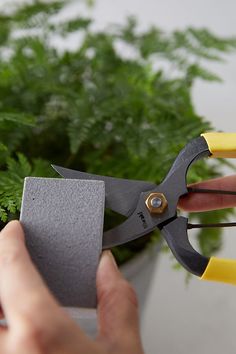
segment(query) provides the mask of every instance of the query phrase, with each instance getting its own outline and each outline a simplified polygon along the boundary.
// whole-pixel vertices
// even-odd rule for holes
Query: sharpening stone
[[[82,307],[96,307],[96,272],[102,248],[102,242],[105,198],[105,187],[103,181],[51,178],[39,178],[25,177],[20,219],[26,235],[26,244],[32,259],[52,292],[63,306]]]

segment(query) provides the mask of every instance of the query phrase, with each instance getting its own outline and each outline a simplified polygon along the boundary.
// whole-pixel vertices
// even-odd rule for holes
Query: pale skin
[[[98,316],[98,337],[94,340],[90,339],[82,330],[66,313],[59,305],[49,291],[32,263],[25,246],[23,229],[19,221],[12,221],[0,232],[0,299],[2,310],[2,316],[7,319],[8,327],[0,327],[0,354],[55,354],[131,354],[143,354],[139,328],[137,299],[134,291],[128,282],[123,278],[116,265],[114,259],[109,251],[103,253],[98,269],[97,276]],[[236,196],[212,196],[201,194],[192,195],[180,199],[179,207],[185,210],[194,211],[201,211],[236,206]],[[206,188],[236,190],[236,175],[224,178],[203,182],[197,186]]]

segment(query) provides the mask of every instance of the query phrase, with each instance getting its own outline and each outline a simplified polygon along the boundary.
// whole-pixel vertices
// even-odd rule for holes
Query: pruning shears
[[[191,164],[200,159],[206,157],[221,158],[221,157],[230,158],[236,157],[236,133],[205,133],[189,142],[181,151],[175,160],[165,179],[158,185],[146,181],[132,180],[96,175],[69,169],[54,165],[52,166],[62,177],[71,179],[80,179],[101,180],[105,182],[105,207],[127,217],[123,223],[105,232],[103,236],[103,249],[108,249],[123,244],[141,237],[158,228],[163,236],[172,252],[180,264],[190,272],[205,280],[224,282],[236,285],[236,260],[225,259],[213,257],[208,258],[202,255],[195,250],[189,242],[188,233],[188,229],[199,227],[235,226],[236,223],[212,224],[190,224],[187,217],[177,216],[177,206],[180,197],[189,193],[207,193],[236,194],[236,191],[224,191],[204,189],[199,189],[192,187],[188,187],[186,183],[186,174]]]

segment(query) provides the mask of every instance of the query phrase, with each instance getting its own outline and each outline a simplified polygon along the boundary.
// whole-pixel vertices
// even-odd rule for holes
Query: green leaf
[[[56,0],[51,0],[50,4],[46,2],[39,0],[35,1],[31,4],[22,4],[18,5],[18,9],[16,9],[14,16],[14,21],[26,23],[33,17],[43,13],[44,14],[48,16],[52,15],[54,13],[62,8],[64,4],[63,0],[60,1]]]
[[[221,78],[217,75],[202,67],[197,64],[193,64],[189,66],[187,72],[187,79],[190,81],[192,81],[197,78],[204,79],[202,80],[209,81],[222,82]]]
[[[22,113],[16,113],[0,112],[0,122],[8,121],[13,122],[20,124],[32,126],[35,126],[36,122],[35,117],[31,116],[33,115],[29,115]]]
[[[4,208],[0,207],[0,220],[4,222],[6,222],[8,218],[6,210]]]
[[[62,34],[63,33],[69,34],[68,33],[76,31],[80,29],[87,29],[88,27],[91,23],[92,22],[91,19],[82,18],[78,18],[78,19],[67,21],[69,22],[63,22],[63,24],[61,26],[62,30]]]
[[[0,166],[5,164],[7,157],[9,156],[9,152],[8,147],[4,144],[0,142]]]
[[[7,146],[0,142],[0,153],[5,152],[8,150],[7,147]]]
[[[55,173],[48,162],[42,159],[35,159],[31,165],[28,160],[22,153],[18,153],[16,158],[8,157],[6,162],[7,166],[6,170],[0,172],[0,220],[6,222],[10,215],[19,212],[20,208],[23,186],[24,178],[28,176],[47,177],[54,177]]]
[[[58,177],[58,176],[55,172],[51,166],[50,162],[47,161],[40,158],[33,160],[32,167],[31,176],[40,177]]]
[[[10,26],[9,21],[10,23],[10,18],[7,16],[3,14],[1,15],[0,13],[0,21],[1,25],[0,36],[0,46],[4,45],[7,40],[8,40],[10,32]]]
[[[68,134],[70,141],[70,145],[71,153],[75,155],[78,151],[83,142],[87,140],[90,135],[94,125],[96,124],[96,120],[95,117],[91,116],[92,117],[86,117],[86,119],[79,118],[75,120],[72,120],[68,126]]]

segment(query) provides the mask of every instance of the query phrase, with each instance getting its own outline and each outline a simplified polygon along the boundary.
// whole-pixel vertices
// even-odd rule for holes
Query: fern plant
[[[159,183],[166,174],[178,152],[190,140],[206,130],[211,130],[212,126],[205,118],[198,116],[193,105],[191,93],[192,86],[196,79],[219,81],[219,77],[202,66],[203,61],[220,61],[223,54],[236,50],[236,38],[221,38],[204,29],[188,28],[184,31],[164,32],[155,26],[144,32],[137,31],[137,24],[134,18],[129,18],[124,26],[112,26],[105,31],[95,32],[91,29],[92,20],[77,14],[70,20],[55,20],[68,1],[63,0],[49,1],[35,0],[28,4],[20,2],[8,7],[8,11],[0,10],[0,216],[2,226],[8,220],[18,215],[20,209],[23,180],[25,176],[56,176],[50,167],[51,163],[99,174],[128,178],[141,179]],[[189,173],[189,182],[194,182],[220,175],[222,161],[216,161],[210,167],[204,160],[193,167]],[[155,234],[113,250],[119,263],[126,261],[149,243],[157,239],[159,235]],[[199,233],[200,246],[204,253],[208,255],[220,247],[221,240],[219,229]],[[53,45],[53,37],[58,36],[66,42],[72,33],[84,38],[74,51],[61,51]],[[108,214],[105,227],[110,227],[119,221],[119,216]],[[218,213],[213,217],[219,221],[228,217],[231,211],[225,210]],[[128,48],[134,54],[128,58],[118,47]],[[198,213],[197,218],[201,220],[206,216]],[[161,62],[165,62],[167,69],[163,69]]]

